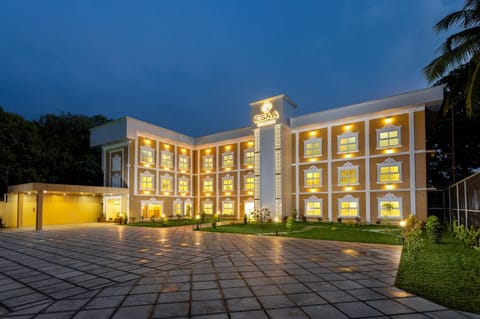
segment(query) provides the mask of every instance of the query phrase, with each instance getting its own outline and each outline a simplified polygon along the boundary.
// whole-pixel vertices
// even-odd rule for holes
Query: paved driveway
[[[181,317],[212,318],[361,318],[367,317],[386,318],[472,318],[473,315],[452,311],[393,287],[401,248],[392,246],[297,239],[194,232],[191,226],[165,229],[140,228],[103,224],[83,224],[85,225],[48,227],[42,233],[31,230],[0,230],[0,314],[5,317],[26,318],[149,318]]]

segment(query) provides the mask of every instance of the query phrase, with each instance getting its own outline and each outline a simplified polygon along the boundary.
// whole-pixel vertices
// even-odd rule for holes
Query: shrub
[[[428,236],[433,243],[440,243],[442,232],[442,227],[440,222],[437,216],[430,216],[427,218],[426,227],[426,232]]]
[[[215,231],[217,224],[218,220],[218,216],[215,214],[212,218],[212,227]]]
[[[350,227],[355,225],[355,222],[352,220],[347,220],[345,223],[346,226]]]
[[[286,228],[288,229],[289,233],[292,229],[294,221],[294,218],[291,216],[290,215],[287,219],[286,224]]]
[[[468,228],[467,228],[462,225],[457,225],[456,221],[454,220],[452,224],[453,229],[452,233],[454,237],[462,241],[466,247],[471,247],[475,249],[480,251],[480,228],[476,228],[472,225]]]
[[[423,241],[422,236],[423,230],[422,225],[423,227],[422,221],[418,220],[415,215],[411,215],[406,219],[406,223],[403,231],[403,235],[406,253],[406,257],[415,257],[416,253],[423,245]]]
[[[248,223],[248,219],[246,214],[245,214],[243,219],[243,223],[246,224]]]
[[[338,223],[342,223],[342,217],[338,217],[337,220]]]

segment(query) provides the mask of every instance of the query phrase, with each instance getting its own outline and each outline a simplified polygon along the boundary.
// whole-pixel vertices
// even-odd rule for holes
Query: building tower
[[[292,158],[292,145],[290,124],[290,120],[297,105],[293,102],[285,95],[280,95],[250,103],[252,124],[254,131],[255,153],[255,164],[254,168],[255,184],[254,193],[255,209],[268,209],[274,217],[281,219],[283,215],[288,215],[292,210],[291,195],[292,191],[291,184],[292,174],[291,170]]]

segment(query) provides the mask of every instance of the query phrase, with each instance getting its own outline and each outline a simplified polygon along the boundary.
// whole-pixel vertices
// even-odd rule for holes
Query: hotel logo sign
[[[253,123],[257,125],[257,127],[261,127],[269,125],[275,124],[280,116],[278,112],[279,111],[273,110],[272,112],[272,104],[269,102],[264,102],[260,108],[262,112],[261,114],[254,115],[253,119]]]

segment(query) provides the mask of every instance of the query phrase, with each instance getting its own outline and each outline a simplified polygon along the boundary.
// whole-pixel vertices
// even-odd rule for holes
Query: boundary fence
[[[473,226],[479,229],[480,225],[480,172],[466,178],[443,190],[428,191],[428,211],[429,215],[436,215],[445,222],[450,222],[455,218],[459,224],[462,224],[467,227]]]

